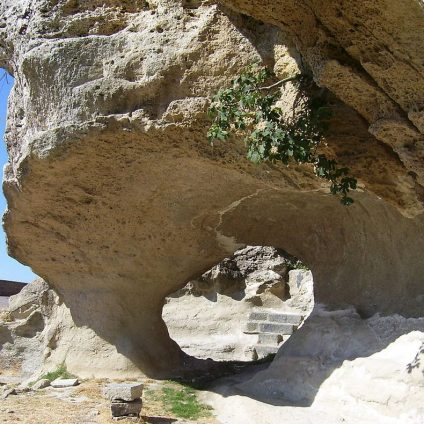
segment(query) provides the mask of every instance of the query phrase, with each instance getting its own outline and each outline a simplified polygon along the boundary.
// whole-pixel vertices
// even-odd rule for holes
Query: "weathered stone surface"
[[[375,163],[369,173],[365,171],[366,156],[358,143],[359,139],[348,147],[336,141],[332,147],[342,159],[352,160],[352,166],[364,179],[368,188],[411,215],[421,213],[424,178],[424,141],[422,121],[424,90],[423,76],[424,70],[424,55],[421,46],[424,40],[422,32],[415,29],[423,27],[424,15],[421,1],[410,0],[400,3],[389,0],[367,0],[359,2],[348,0],[325,2],[314,0],[293,1],[289,0],[222,0],[224,4],[249,15],[282,28],[303,59],[310,67],[318,84],[327,88],[345,103],[355,109],[368,123],[368,130],[378,140],[387,145],[400,161],[403,169],[398,175],[397,188],[392,191],[386,178],[383,185],[378,178],[380,164]],[[384,159],[385,165],[401,171],[394,161]],[[374,155],[379,150],[368,144]],[[413,196],[406,195],[405,189]],[[392,196],[397,190],[398,196]]]
[[[83,378],[100,377],[133,377],[140,371],[112,346],[95,334],[92,329],[76,326],[69,310],[61,301],[57,293],[42,280],[38,279],[28,285],[17,295],[10,298],[10,309],[0,317],[0,368],[5,375],[9,372],[18,372],[22,378],[36,378],[47,372],[55,370],[58,366],[64,363],[75,374]]]
[[[50,386],[50,381],[47,379],[41,379],[34,383],[34,384],[32,387],[32,389],[36,390],[43,389]]]
[[[408,423],[419,424],[424,420],[423,403],[424,399],[423,382],[424,360],[424,319],[404,318],[398,315],[382,317],[377,315],[368,319],[363,319],[352,309],[329,311],[318,306],[301,328],[293,334],[278,352],[274,360],[268,368],[253,375],[249,373],[232,377],[229,383],[217,382],[217,386],[210,388],[206,396],[216,412],[216,418],[221,422],[230,424],[282,423],[286,422],[326,424],[340,422],[342,416],[345,423],[388,424]],[[276,403],[286,405],[276,407]]]
[[[163,309],[162,316],[168,328],[171,338],[177,342],[184,352],[197,358],[227,361],[233,360],[246,361],[252,358],[252,348],[257,342],[259,330],[259,322],[249,323],[248,320],[267,320],[269,312],[264,312],[259,308],[274,308],[280,311],[296,311],[307,314],[313,309],[313,292],[303,289],[301,295],[309,298],[298,299],[299,290],[291,292],[289,288],[290,274],[289,269],[290,259],[294,264],[294,259],[283,251],[267,246],[249,246],[235,252],[231,257],[225,259],[197,279],[191,281],[182,289],[167,297]],[[303,271],[306,284],[312,283],[309,272]],[[309,305],[309,309],[304,310],[304,305]]]
[[[133,415],[138,416],[141,411],[141,407],[144,405],[140,398],[139,400],[134,400],[131,402],[113,402],[109,405],[112,412],[112,417],[124,417],[128,415]]]
[[[143,389],[143,384],[139,383],[112,383],[103,388],[103,396],[107,398],[112,401],[118,400],[127,401],[133,401],[142,397]]]
[[[140,414],[142,407],[142,400],[134,400],[130,402],[112,402],[111,404],[111,408],[112,416],[115,417],[119,417],[133,415],[137,416]]]
[[[152,375],[166,375],[170,370],[194,368],[170,337],[161,317],[163,299],[245,244],[281,247],[303,260],[314,272],[316,299],[333,306],[351,302],[366,317],[377,311],[415,316],[424,310],[422,291],[424,228],[422,214],[422,119],[422,35],[414,29],[422,24],[422,7],[412,0],[399,4],[390,1],[338,2],[228,0],[233,7],[283,28],[285,32],[205,2],[188,9],[180,1],[118,2],[112,0],[83,2],[3,0],[0,5],[0,65],[15,75],[15,86],[11,94],[6,139],[9,157],[3,180],[9,207],[4,219],[10,253],[54,286],[76,326],[96,335],[134,367]],[[257,59],[290,73],[297,67],[281,55],[293,51],[292,57],[310,65],[317,81],[345,103],[328,94],[335,107],[327,148],[359,178],[365,192],[356,194],[354,206],[343,209],[307,167],[256,166],[243,159],[244,146],[238,139],[213,148],[205,142],[207,97],[229,81],[245,64]],[[89,361],[74,359],[73,366],[91,373],[94,353]],[[60,355],[48,359],[53,363],[63,362],[64,347]],[[79,337],[59,342],[76,347]],[[387,203],[416,218],[408,220]],[[294,97],[288,86],[283,99]],[[116,364],[112,358],[108,366],[111,370]]]
[[[78,379],[74,378],[66,379],[60,379],[60,378],[51,382],[51,386],[55,388],[63,388],[72,387],[78,385],[79,383]]]

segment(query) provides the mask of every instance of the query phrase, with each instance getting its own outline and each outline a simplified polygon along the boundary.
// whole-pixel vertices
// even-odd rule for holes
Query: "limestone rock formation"
[[[160,315],[164,298],[247,244],[281,247],[307,263],[313,270],[316,300],[334,307],[350,303],[365,317],[378,311],[416,316],[423,312],[424,298],[422,291],[424,232],[422,213],[421,103],[422,41],[414,27],[423,22],[423,11],[419,2],[363,2],[339,1],[324,5],[317,1],[272,1],[228,0],[229,5],[255,17],[251,18],[207,1],[152,0],[146,1],[0,0],[0,64],[16,77],[10,101],[6,139],[9,156],[3,187],[9,204],[4,220],[10,254],[33,269],[56,290],[78,328],[87,328],[113,347],[134,366],[151,375],[179,374],[193,364],[171,339]],[[256,166],[244,159],[244,147],[238,139],[213,148],[204,140],[208,122],[205,115],[208,96],[227,83],[245,65],[257,59],[274,67],[279,75],[310,65],[317,83],[328,88],[335,114],[328,137],[328,147],[342,163],[348,163],[363,186],[352,207],[342,208],[308,169],[300,166],[283,168],[267,164]]]
[[[374,137],[361,141],[367,145],[363,147],[357,137],[353,144],[342,139],[337,140],[332,147],[336,150],[340,159],[345,158],[361,175],[366,182],[367,188],[412,215],[422,212],[424,176],[424,120],[424,54],[421,47],[424,41],[424,34],[421,30],[424,23],[424,10],[422,0],[409,0],[401,2],[389,0],[366,0],[359,2],[352,0],[341,0],[329,2],[317,0],[259,0],[222,0],[225,4],[264,22],[271,23],[282,29],[304,62],[312,71],[319,86],[327,88],[346,104],[358,112],[365,121],[368,131]],[[383,169],[390,166],[397,175],[390,184]],[[380,153],[381,144],[387,146],[392,158]],[[375,155],[380,156],[380,164],[370,158]],[[406,191],[410,193],[406,197],[400,193]],[[398,173],[395,168],[404,170]]]
[[[56,293],[49,286],[45,281],[39,279],[27,285],[19,294],[9,297],[9,310],[1,312],[0,319],[0,369],[9,376],[14,375],[21,380],[33,380],[45,372],[56,369],[57,365],[63,363],[82,378],[99,377],[118,377],[123,378],[136,375],[141,372],[123,356],[117,352],[115,347],[109,344],[96,335],[91,329],[84,327],[77,327],[74,323],[69,310]]]
[[[218,413],[217,418],[224,424],[245,424],[287,422],[314,422],[319,424],[342,422],[358,424],[396,424],[401,423],[418,424],[424,420],[423,400],[424,344],[424,319],[406,319],[398,315],[387,317],[377,316],[364,320],[352,309],[329,311],[319,305],[304,324],[287,342],[267,369],[253,375],[243,375],[222,381],[206,397]]]
[[[284,334],[284,329],[276,328],[274,334],[256,327],[248,330],[249,324],[254,326],[256,321],[267,323],[266,315],[270,313],[280,316],[295,315],[299,320],[294,323],[295,330],[310,313],[313,307],[313,284],[311,272],[306,270],[290,270],[298,262],[285,252],[271,247],[255,246],[248,246],[237,251],[230,257],[225,259],[197,279],[189,282],[186,286],[166,298],[162,315],[172,339],[187,353],[198,358],[225,361],[235,360],[246,361],[265,358],[269,353],[275,353],[282,344],[287,341],[293,329],[288,328],[288,334]]]

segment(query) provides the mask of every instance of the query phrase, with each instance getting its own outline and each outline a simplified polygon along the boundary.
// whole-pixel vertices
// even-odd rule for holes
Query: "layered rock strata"
[[[15,85],[9,103],[7,142],[9,161],[4,174],[4,190],[9,204],[4,220],[10,254],[30,266],[56,289],[78,327],[87,327],[138,368],[151,375],[164,375],[191,366],[189,359],[170,338],[161,316],[164,298],[246,244],[275,246],[291,252],[310,266],[314,274],[316,300],[332,306],[352,303],[362,315],[396,312],[413,316],[422,313],[424,302],[422,289],[424,233],[423,218],[406,219],[392,205],[411,217],[422,212],[420,141],[418,134],[420,81],[413,78],[420,71],[421,49],[415,48],[419,35],[412,28],[384,18],[394,6],[384,8],[369,22],[370,12],[344,20],[344,10],[353,10],[345,0],[323,8],[321,15],[302,2],[272,2],[230,2],[233,6],[280,27],[269,25],[206,2],[161,0],[137,1],[3,0],[0,4],[0,64],[15,76]],[[205,142],[207,97],[229,81],[245,65],[258,59],[274,67],[280,76],[307,61],[318,83],[330,88],[345,104],[333,97],[334,115],[327,146],[360,179],[364,192],[356,195],[353,207],[342,208],[313,177],[310,169],[302,167],[279,168],[268,163],[257,167],[244,160],[244,147],[238,139],[213,148]],[[344,59],[348,50],[340,47],[352,37],[382,27],[401,46],[387,58],[406,78],[396,80],[390,64],[375,67],[382,38],[368,37],[376,41],[375,48],[358,52],[359,39],[349,51],[350,57],[361,56],[386,91],[357,70],[358,59],[347,67],[332,54],[337,50]],[[418,24],[423,11],[410,0],[400,16]],[[282,24],[282,13],[293,25]],[[311,42],[297,42],[300,35]],[[293,38],[295,23],[300,34]],[[339,20],[326,18],[335,12]],[[402,50],[409,57],[397,58]],[[330,21],[316,26],[309,23]]]

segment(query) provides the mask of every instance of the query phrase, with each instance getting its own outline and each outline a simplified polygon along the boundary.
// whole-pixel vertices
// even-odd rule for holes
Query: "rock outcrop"
[[[165,299],[162,315],[172,339],[187,353],[198,358],[225,361],[235,360],[248,361],[265,357],[276,352],[310,313],[313,308],[313,283],[311,271],[292,269],[295,265],[299,266],[296,260],[285,252],[271,247],[249,246],[236,252],[233,256],[225,259],[197,279],[189,282],[185,287]],[[277,327],[271,331],[260,327],[268,324],[268,314],[275,318],[270,327]],[[290,317],[295,319],[290,326]]]
[[[129,362],[125,357],[117,352],[116,348],[97,336],[93,330],[86,327],[77,327],[73,321],[69,310],[57,294],[45,281],[39,279],[27,285],[18,295],[10,297],[8,310],[0,313],[0,369],[7,375],[14,375],[21,380],[33,380],[45,372],[56,369],[57,365],[64,363],[82,378],[99,377],[116,377],[123,378],[140,374],[140,370]]]
[[[206,396],[216,410],[219,421],[226,424],[245,424],[285,422],[314,422],[319,424],[342,422],[358,424],[397,424],[401,423],[418,424],[424,420],[423,400],[424,344],[424,319],[406,319],[397,315],[386,317],[376,315],[369,319],[364,320],[352,309],[328,311],[320,305],[316,308],[305,323],[287,342],[267,369],[251,375],[243,375],[222,381]]]
[[[367,140],[358,138],[350,141],[340,138],[332,146],[337,152],[340,159],[345,158],[366,182],[367,188],[412,216],[422,212],[424,177],[424,54],[421,47],[424,41],[424,34],[421,30],[424,23],[424,8],[421,0],[408,0],[401,3],[390,0],[366,0],[359,2],[348,0],[325,2],[318,0],[259,0],[223,0],[222,3],[262,21],[273,24],[282,29],[304,62],[311,70],[318,85],[327,88],[346,104],[358,112],[365,121],[368,131],[373,137]],[[384,176],[384,169],[393,166],[392,183]],[[381,152],[382,145],[387,146],[392,159]],[[398,174],[395,170],[399,166],[404,170]],[[377,147],[373,140],[380,142]]]
[[[9,207],[4,219],[10,254],[33,269],[56,289],[77,327],[88,327],[136,367],[151,375],[175,374],[192,364],[170,337],[161,316],[164,298],[246,244],[274,246],[290,252],[312,267],[317,301],[333,306],[353,304],[364,317],[378,311],[416,316],[423,312],[424,298],[422,291],[424,232],[421,197],[422,193],[420,121],[422,42],[413,25],[399,25],[400,20],[421,24],[423,11],[418,2],[361,2],[361,8],[346,0],[320,8],[321,2],[274,2],[232,1],[227,3],[260,20],[253,19],[207,2],[167,0],[136,1],[2,0],[0,4],[0,64],[16,77],[10,101],[6,139],[9,156],[3,184]],[[274,67],[279,75],[308,63],[318,84],[326,87],[342,100],[333,99],[334,116],[327,144],[341,162],[349,164],[364,190],[356,195],[353,207],[343,208],[313,176],[310,169],[302,167],[280,168],[267,163],[257,167],[244,159],[244,146],[237,140],[213,148],[205,142],[207,97],[228,82],[245,65],[257,59]]]

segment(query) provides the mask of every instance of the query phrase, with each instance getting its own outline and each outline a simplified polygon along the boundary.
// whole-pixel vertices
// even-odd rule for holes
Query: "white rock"
[[[51,384],[52,387],[57,388],[63,388],[75,386],[79,384],[79,383],[78,379],[55,379]]]

